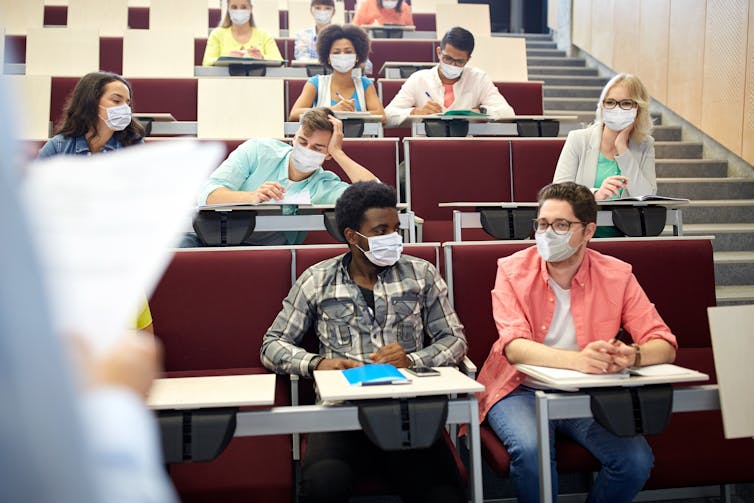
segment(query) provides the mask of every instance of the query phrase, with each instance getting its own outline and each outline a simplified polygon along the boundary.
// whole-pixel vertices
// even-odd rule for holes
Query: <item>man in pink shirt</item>
[[[511,457],[510,474],[519,502],[540,501],[534,391],[545,387],[515,370],[514,364],[521,363],[569,369],[595,374],[618,372],[629,367],[673,362],[677,341],[638,283],[629,264],[587,248],[596,228],[597,206],[591,191],[584,186],[568,182],[548,185],[539,192],[539,214],[534,223],[536,246],[499,260],[495,286],[492,292],[493,314],[499,335],[479,375],[479,381],[486,386],[480,400],[480,418],[485,418],[505,445]],[[585,446],[603,465],[587,501],[630,502],[643,486],[653,466],[653,454],[643,436],[619,437],[608,431],[591,418],[550,421],[551,439],[556,431]],[[629,345],[613,340],[622,326],[635,342]],[[552,458],[553,496],[557,496],[557,471]]]

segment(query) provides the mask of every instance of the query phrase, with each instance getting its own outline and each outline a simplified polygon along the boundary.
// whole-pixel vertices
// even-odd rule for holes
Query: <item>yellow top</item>
[[[283,60],[274,38],[265,31],[255,27],[252,30],[250,40],[245,44],[241,44],[235,40],[231,31],[231,27],[224,28],[219,26],[211,32],[208,40],[202,64],[204,66],[212,66],[219,57],[229,55],[232,50],[245,50],[253,46],[257,47],[262,53],[264,59],[275,60]]]
[[[144,304],[144,308],[140,312],[134,323],[134,328],[141,330],[149,326],[153,322],[149,306],[145,299]]]

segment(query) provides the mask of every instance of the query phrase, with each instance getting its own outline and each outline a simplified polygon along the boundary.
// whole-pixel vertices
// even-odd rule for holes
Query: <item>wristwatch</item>
[[[311,359],[308,367],[309,375],[312,376],[314,371],[321,362],[321,361],[325,359],[325,357],[320,355],[315,357]]]
[[[635,351],[635,358],[634,362],[633,367],[640,367],[641,365],[641,350],[639,345],[635,343],[634,343],[630,345],[633,347]]]

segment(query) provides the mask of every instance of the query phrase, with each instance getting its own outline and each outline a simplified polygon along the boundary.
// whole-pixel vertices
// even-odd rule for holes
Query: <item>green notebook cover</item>
[[[486,117],[489,115],[469,110],[447,110],[441,115],[446,116],[465,116],[482,117]]]

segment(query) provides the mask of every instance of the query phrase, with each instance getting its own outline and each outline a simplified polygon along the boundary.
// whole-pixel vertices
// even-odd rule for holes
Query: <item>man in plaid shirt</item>
[[[318,263],[302,273],[283,303],[283,308],[264,337],[261,352],[262,361],[267,368],[279,373],[311,376],[314,370],[345,369],[369,363],[387,363],[400,367],[455,365],[463,359],[467,346],[462,326],[447,297],[447,287],[434,266],[425,260],[401,254],[402,249],[395,189],[378,182],[359,182],[348,187],[336,204],[337,223],[350,248],[349,253]],[[379,475],[406,501],[465,502],[464,490],[448,445],[442,437],[429,449],[384,452],[370,442],[362,431],[308,434],[307,453],[302,465],[300,501],[348,501],[355,480],[362,474]],[[319,353],[312,353],[300,347],[310,326],[314,326],[319,344]]]

